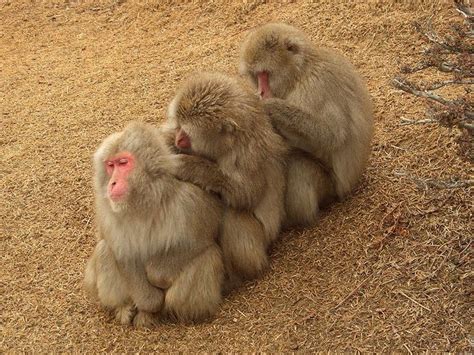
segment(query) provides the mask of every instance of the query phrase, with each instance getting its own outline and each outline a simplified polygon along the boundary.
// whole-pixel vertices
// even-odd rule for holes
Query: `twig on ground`
[[[470,22],[474,22],[474,13],[471,8],[463,3],[463,1],[459,0],[455,0],[456,11],[458,11],[466,20]]]
[[[359,290],[372,276],[372,274],[371,274],[363,280],[360,284],[347,295],[333,308],[333,311],[337,309],[343,304]]]
[[[464,188],[474,186],[474,179],[461,179],[453,178],[444,180],[431,178],[421,178],[413,176],[408,173],[404,171],[395,171],[392,173],[396,176],[405,177],[410,180],[414,182],[418,187],[424,189],[422,190],[427,190],[428,187],[432,187],[440,189],[449,189]]]
[[[446,106],[452,105],[452,102],[443,98],[440,96],[428,91],[421,90],[416,88],[414,84],[402,78],[398,77],[393,80],[392,82],[395,87],[404,91],[420,97],[423,97],[437,102],[442,104]]]
[[[400,125],[408,125],[415,124],[413,125],[422,124],[438,123],[438,121],[432,118],[422,119],[418,120],[405,118],[403,116],[400,121]]]
[[[402,291],[398,291],[397,293],[405,297],[422,308],[430,312],[431,312],[431,309],[423,305],[406,294]]]
[[[474,84],[474,79],[452,79],[454,80],[449,80],[441,81],[433,83],[430,85],[425,86],[424,89],[427,90],[431,91],[432,90],[436,90],[442,87],[444,87],[450,85],[470,85]]]

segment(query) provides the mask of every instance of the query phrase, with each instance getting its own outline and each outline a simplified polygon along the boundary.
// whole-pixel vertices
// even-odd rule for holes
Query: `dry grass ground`
[[[410,23],[434,15],[441,27],[459,18],[449,2],[425,1],[400,3],[395,1],[343,2],[328,0],[274,4],[255,1],[244,4],[225,2],[160,5],[160,1],[0,1],[0,134],[1,320],[0,352],[99,351],[226,351],[253,350],[272,351],[355,350],[380,351],[397,350],[405,352],[428,350],[472,351],[473,329],[472,187],[446,188],[430,184],[428,179],[468,179],[473,167],[456,155],[455,132],[432,125],[400,125],[400,117],[423,118],[424,102],[394,90],[389,83],[398,71],[398,61],[415,62],[422,44]],[[285,21],[304,29],[315,41],[342,51],[352,60],[367,80],[376,107],[376,130],[371,161],[363,182],[351,198],[326,210],[315,228],[285,234],[272,250],[272,267],[262,279],[246,284],[226,298],[218,314],[207,323],[195,325],[163,324],[152,330],[139,330],[115,324],[107,313],[85,297],[81,287],[83,267],[95,244],[90,156],[102,138],[134,119],[154,123],[161,121],[178,82],[192,71],[203,68],[236,73],[237,47],[248,29],[273,20]]]

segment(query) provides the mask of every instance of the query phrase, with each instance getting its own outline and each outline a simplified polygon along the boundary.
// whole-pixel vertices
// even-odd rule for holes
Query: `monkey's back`
[[[299,82],[287,99],[294,104],[311,113],[329,121],[338,142],[326,142],[330,144],[335,143],[340,146],[332,157],[332,167],[338,181],[336,189],[339,196],[343,196],[349,191],[359,178],[366,165],[370,152],[370,144],[373,134],[373,113],[372,102],[364,80],[353,65],[342,55],[331,49],[321,47],[314,48],[314,52],[308,59],[308,75]]]

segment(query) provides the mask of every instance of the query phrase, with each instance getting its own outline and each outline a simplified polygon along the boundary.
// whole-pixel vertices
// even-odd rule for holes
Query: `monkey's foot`
[[[224,295],[228,295],[231,291],[239,287],[243,282],[243,280],[233,272],[227,272],[227,274],[224,280],[222,288],[222,292]]]
[[[125,325],[131,324],[132,320],[136,314],[136,310],[134,306],[132,305],[127,305],[119,307],[115,310],[115,319],[122,324]]]
[[[133,319],[133,325],[138,328],[150,328],[154,326],[155,324],[155,318],[153,313],[146,312],[142,311],[138,311],[138,312]]]

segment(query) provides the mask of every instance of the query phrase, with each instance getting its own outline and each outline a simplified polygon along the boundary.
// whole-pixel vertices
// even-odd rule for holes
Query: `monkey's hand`
[[[209,161],[203,158],[186,154],[170,154],[157,157],[154,161],[154,163],[159,171],[167,173],[172,175],[178,179],[189,182],[194,183],[201,187],[193,178],[188,172],[188,170],[197,165],[204,164]]]
[[[263,105],[266,112],[269,116],[273,126],[277,132],[285,138],[291,141],[292,136],[298,136],[308,133],[301,130],[300,132],[296,126],[298,122],[302,120],[298,117],[302,115],[302,113],[298,108],[290,106],[285,100],[277,98],[268,98],[263,101]]]
[[[236,179],[226,174],[222,171],[217,163],[202,157],[193,155],[181,154],[179,155],[169,155],[160,160],[160,164],[162,164],[162,168],[180,180],[192,183],[206,191],[220,196],[227,205],[237,209],[251,209],[258,200],[260,194],[263,190],[263,188],[254,183],[252,190],[243,185],[242,181],[248,181],[245,179]]]
[[[155,159],[154,160],[154,164],[156,165],[156,169],[169,174],[176,176],[181,166],[182,165],[180,161],[182,155],[168,154],[169,155],[164,155],[160,156]]]
[[[142,287],[141,289],[135,290],[132,294],[132,298],[136,307],[140,311],[154,313],[160,311],[164,302],[164,294],[162,290],[153,286],[147,282],[147,286]]]
[[[220,193],[222,189],[223,181],[224,177],[217,164],[209,160],[199,156],[184,154],[180,154],[178,155],[167,155],[159,158],[160,167],[167,172],[173,175],[180,180],[190,182],[197,185],[203,189],[211,192]]]
[[[155,287],[165,290],[171,287],[172,281],[171,276],[167,274],[164,270],[160,269],[158,265],[156,265],[152,262],[147,264],[145,269],[148,281]]]
[[[335,150],[344,143],[345,136],[344,132],[335,134],[329,121],[338,119],[328,115],[312,115],[289,103],[285,100],[277,98],[270,98],[263,101],[263,105],[266,112],[268,114],[275,129],[282,137],[286,139],[290,146],[300,149],[310,154],[319,159],[325,159],[331,151]]]
[[[163,137],[164,142],[165,144],[170,150],[173,154],[177,154],[180,152],[178,148],[175,145],[176,128],[168,123],[169,122],[165,122],[159,129]]]
[[[133,302],[138,310],[152,313],[157,312],[161,309],[164,301],[164,294],[162,290],[155,287],[148,281],[144,265],[134,262],[127,262],[125,263],[120,263],[121,273],[127,281],[128,291]]]

